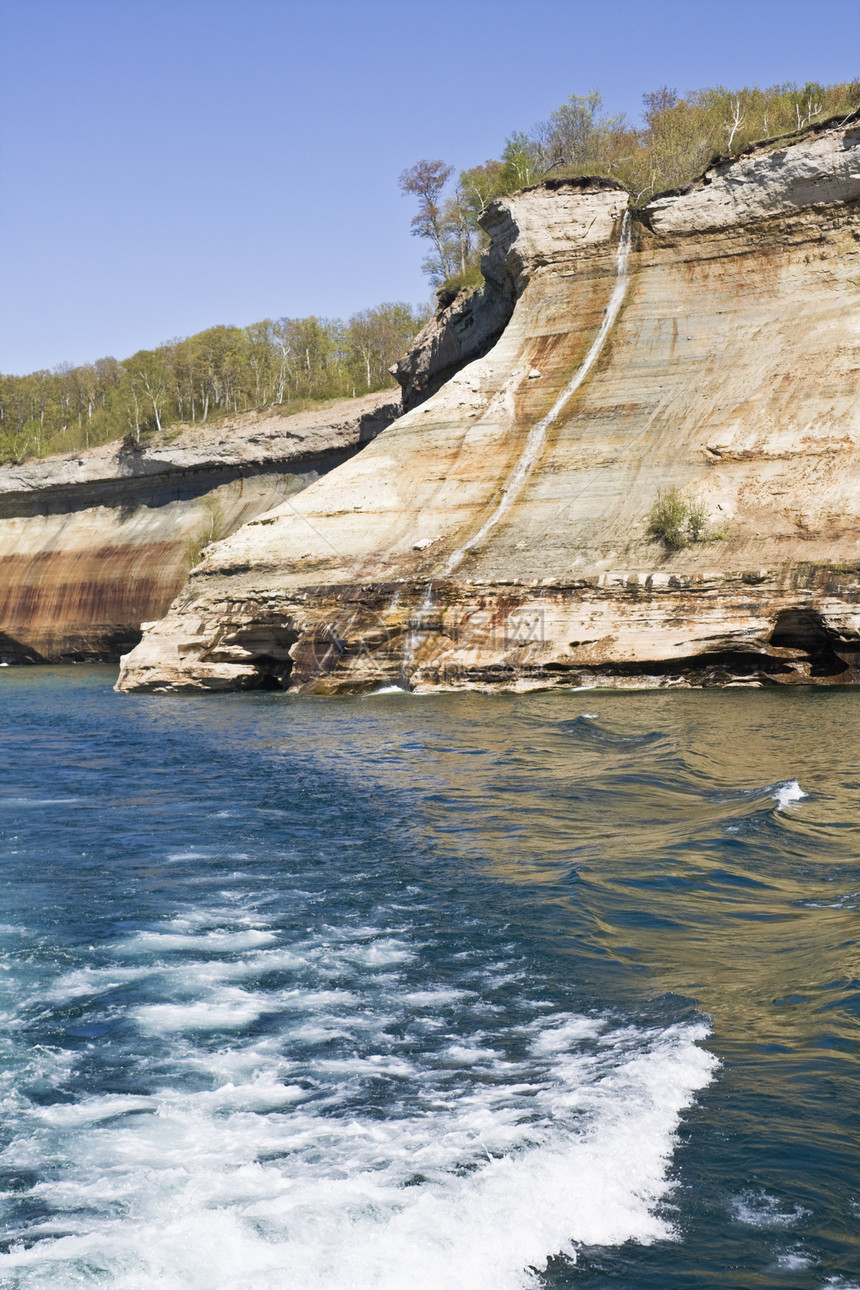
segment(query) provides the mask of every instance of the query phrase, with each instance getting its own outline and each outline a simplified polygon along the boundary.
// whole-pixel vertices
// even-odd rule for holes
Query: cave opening
[[[846,664],[833,647],[838,645],[826,628],[820,614],[808,608],[795,607],[783,610],[777,615],[769,643],[774,649],[795,651],[806,656],[810,663],[810,676],[834,676],[846,670]]]
[[[234,632],[227,642],[232,646],[238,645],[246,652],[247,662],[254,668],[255,676],[246,682],[246,688],[271,691],[284,690],[288,687],[294,664],[290,651],[299,638],[299,632],[289,623],[260,623],[246,624]]]
[[[253,688],[268,691],[285,690],[288,686],[293,665],[290,658],[278,658],[272,655],[263,654],[254,657],[250,660],[256,671],[258,679]]]

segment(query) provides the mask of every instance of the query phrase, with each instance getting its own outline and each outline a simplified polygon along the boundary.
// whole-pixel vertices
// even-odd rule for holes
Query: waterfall
[[[422,616],[435,607],[432,580],[428,586],[421,604],[415,617],[410,620],[408,633],[405,644],[401,665],[401,673],[404,679],[408,681],[410,669],[414,660],[414,655],[422,630],[425,630]]]
[[[631,238],[630,212],[625,210],[616,257],[616,283],[605,311],[600,329],[585,358],[546,415],[529,432],[524,449],[503,491],[501,499],[495,509],[477,532],[452,554],[445,568],[445,574],[453,572],[468,551],[483,540],[517,499],[543,448],[548,428],[554,423],[571,397],[583,382],[599,356],[608,334],[620,311],[628,286],[628,262]]]

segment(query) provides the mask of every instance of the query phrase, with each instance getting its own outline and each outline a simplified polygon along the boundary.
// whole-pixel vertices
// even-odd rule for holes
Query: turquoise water
[[[266,694],[201,698],[116,696],[108,667],[0,671],[4,758],[0,819],[1,1286],[333,1290],[520,1290],[524,1287],[849,1287],[860,1283],[860,1074],[857,1057],[860,826],[857,722],[860,694],[845,690],[410,696],[325,699]]]

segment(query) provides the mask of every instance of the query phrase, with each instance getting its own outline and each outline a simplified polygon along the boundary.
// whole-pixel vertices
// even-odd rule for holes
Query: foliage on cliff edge
[[[697,178],[715,156],[734,156],[753,143],[802,132],[815,123],[860,108],[860,80],[826,87],[812,81],[802,86],[791,83],[735,90],[719,87],[680,93],[666,86],[643,95],[642,124],[634,125],[624,114],[606,115],[600,92],[572,96],[528,132],[515,132],[506,140],[500,157],[460,172],[452,189],[453,168],[442,161],[423,160],[400,174],[401,191],[418,198],[419,210],[412,220],[412,231],[431,245],[423,266],[435,286],[449,289],[452,278],[462,279],[477,262],[486,240],[478,221],[493,199],[547,178],[591,175],[611,177],[628,187],[633,204],[646,204],[656,193],[684,186]]]

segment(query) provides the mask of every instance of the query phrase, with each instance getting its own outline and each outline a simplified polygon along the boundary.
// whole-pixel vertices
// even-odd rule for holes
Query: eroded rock
[[[253,413],[213,424],[170,431],[153,443],[108,445],[71,456],[0,467],[0,661],[17,662],[116,659],[140,639],[142,622],[162,617],[206,545],[294,495],[357,452],[400,413],[400,400],[389,391],[285,417]]]

